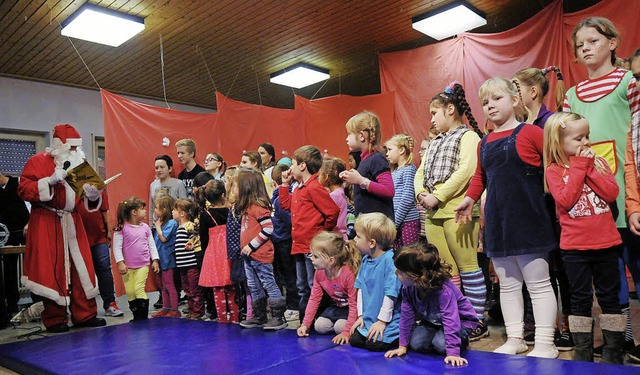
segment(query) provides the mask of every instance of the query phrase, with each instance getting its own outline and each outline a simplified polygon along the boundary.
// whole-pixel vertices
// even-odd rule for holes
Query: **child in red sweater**
[[[574,342],[574,360],[593,361],[593,320],[592,316],[593,286],[602,312],[600,319],[604,340],[602,362],[622,364],[622,345],[624,341],[625,318],[622,313],[618,299],[620,280],[618,268],[618,255],[621,251],[621,238],[616,226],[609,204],[615,201],[619,191],[615,178],[606,161],[595,155],[589,140],[589,124],[586,119],[575,113],[566,112],[552,115],[546,123],[544,138],[544,164],[546,168],[546,188],[553,196],[562,231],[560,242],[563,260],[570,286],[572,314],[569,318],[569,324]]]
[[[319,149],[308,144],[296,150],[292,159],[292,165],[289,170],[282,173],[282,184],[279,188],[280,202],[282,209],[291,211],[293,245],[292,250],[296,264],[297,285],[300,299],[299,310],[300,321],[302,322],[313,284],[314,268],[310,258],[310,243],[315,234],[323,230],[332,231],[336,225],[340,211],[328,192],[318,180],[318,174],[323,162],[322,154]],[[289,186],[294,177],[299,183],[291,196],[289,192]]]

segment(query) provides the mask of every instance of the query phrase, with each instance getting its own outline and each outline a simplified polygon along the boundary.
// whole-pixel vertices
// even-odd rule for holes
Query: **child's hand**
[[[120,261],[119,263],[118,261],[118,268],[119,272],[121,275],[125,275],[128,271],[128,269],[124,261]]]
[[[304,325],[300,325],[298,329],[297,328],[297,333],[298,337],[307,337],[309,336],[308,329],[309,328]]]
[[[162,229],[160,220],[156,220],[154,224],[155,226],[156,231],[160,233],[162,232]]]
[[[250,256],[252,252],[251,248],[247,245],[241,249],[241,254],[248,256]]]
[[[349,169],[351,170],[346,170],[340,173],[339,176],[342,180],[350,184],[354,185],[358,185],[363,182],[363,178],[358,171],[354,169]]]
[[[157,259],[154,259],[152,263],[152,269],[156,274],[160,272],[159,263]]]
[[[380,320],[376,321],[378,322],[373,323],[369,330],[367,337],[367,340],[371,340],[375,343],[378,339],[382,340],[383,338],[383,333],[386,327],[387,323],[384,322]]]
[[[189,242],[188,241],[185,245],[185,249],[188,250],[192,250],[193,248],[193,243]]]
[[[445,357],[444,361],[446,364],[450,364],[455,367],[464,366],[462,365],[468,364],[468,361],[464,358],[456,356],[449,356]]]
[[[427,195],[423,197],[422,203],[423,207],[427,209],[428,210],[432,210],[436,208],[440,202],[433,194],[425,194]]]
[[[350,329],[350,334],[353,335],[353,334],[357,328],[364,328],[364,322],[362,316],[359,316]]]
[[[348,343],[349,339],[350,338],[346,335],[342,333],[341,333],[337,335],[332,339],[333,344],[342,345]]]
[[[636,213],[632,213],[629,217],[629,227],[632,233],[636,235],[640,236],[640,212],[634,212]]]
[[[386,352],[384,356],[386,357],[384,358],[391,358],[395,356],[399,356],[398,357],[405,355],[407,352],[407,347],[405,346],[400,346],[396,349],[392,350]]]
[[[583,157],[595,158],[595,153],[590,147],[586,146],[579,146],[576,151],[576,156]]]
[[[290,169],[289,170],[283,171],[281,175],[282,181],[282,185],[287,186],[289,186],[290,185],[292,180],[293,180],[293,176]]]
[[[456,223],[461,224],[465,224],[471,221],[472,217],[471,218],[473,207],[475,201],[469,197],[465,197],[458,207],[453,210],[456,212],[455,219]]]

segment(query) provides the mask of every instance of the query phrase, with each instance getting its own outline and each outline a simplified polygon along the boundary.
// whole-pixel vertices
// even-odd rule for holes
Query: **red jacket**
[[[606,166],[607,174],[602,174],[594,168],[594,159],[585,157],[571,157],[569,169],[552,163],[546,170],[546,178],[549,189],[556,203],[556,209],[561,227],[560,248],[564,250],[586,250],[605,249],[622,243],[621,238],[616,226],[609,204],[615,201],[619,191],[617,183],[606,162],[602,163]]]
[[[321,185],[317,179],[317,174],[314,174],[305,182],[297,187],[291,196],[287,187],[281,186],[279,188],[280,203],[282,208],[291,211],[292,229],[292,254],[303,254],[310,253],[310,242],[314,235],[323,230],[331,231],[335,228],[340,210],[333,200],[330,196],[328,191]]]

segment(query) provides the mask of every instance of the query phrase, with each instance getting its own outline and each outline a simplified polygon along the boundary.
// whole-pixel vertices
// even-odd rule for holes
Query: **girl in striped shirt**
[[[451,273],[451,281],[458,286],[463,285],[465,292],[477,314],[480,324],[475,330],[470,333],[469,340],[474,341],[488,335],[488,331],[484,323],[484,308],[486,300],[486,286],[483,273],[479,266],[477,257],[479,224],[479,207],[474,205],[470,221],[458,224],[455,219],[455,209],[463,200],[477,165],[478,158],[477,151],[481,133],[471,111],[462,85],[453,81],[444,91],[433,97],[430,104],[431,122],[439,133],[431,142],[415,179],[415,192],[418,201],[427,211],[425,230],[428,241],[437,247],[440,257],[452,266]],[[462,122],[462,115],[466,116],[471,128]]]
[[[245,272],[249,291],[251,295],[253,317],[239,322],[243,328],[257,328],[261,327],[267,330],[278,330],[288,327],[284,315],[286,308],[286,302],[276,283],[273,270],[274,248],[270,238],[273,232],[273,225],[271,219],[271,203],[260,171],[254,169],[242,168],[237,175],[237,182],[233,187],[236,198],[235,210],[241,217],[240,247],[245,263]],[[267,304],[271,309],[272,319],[267,320]]]
[[[636,80],[630,71],[615,67],[616,50],[620,43],[620,36],[614,25],[608,19],[600,17],[590,17],[577,24],[572,34],[575,58],[587,67],[588,79],[569,89],[565,97],[563,111],[576,113],[584,117],[590,125],[590,135],[591,147],[596,154],[607,161],[620,189],[616,200],[611,206],[617,226],[623,241],[623,253],[619,260],[621,283],[619,298],[623,313],[626,317],[625,327],[613,327],[625,331],[625,350],[630,352],[630,357],[640,361],[640,347],[635,348],[629,314],[629,294],[624,264],[626,263],[632,275],[636,288],[640,288],[640,270],[637,266],[640,259],[635,249],[638,245],[636,236],[632,235],[627,227],[625,212],[625,182],[624,178],[625,148],[631,124],[631,136],[629,140],[634,150],[638,152],[640,142],[639,131],[632,131],[639,128],[640,116],[640,93],[635,85]],[[600,346],[595,353],[597,357],[603,352]]]
[[[386,155],[392,170],[392,176],[395,192],[393,199],[394,213],[394,220],[397,230],[397,234],[395,248],[398,251],[404,246],[417,242],[419,240],[420,224],[418,212],[415,203],[414,186],[413,182],[417,169],[413,163],[413,156],[412,151],[414,147],[414,141],[412,137],[406,134],[398,134],[391,137],[386,143],[387,151]]]
[[[198,320],[204,318],[204,302],[202,294],[202,288],[198,285],[199,277],[199,271],[195,254],[191,246],[187,246],[190,236],[186,228],[193,225],[192,220],[197,211],[197,207],[194,202],[186,199],[179,199],[175,201],[172,213],[173,219],[177,221],[179,225],[176,234],[175,250],[176,266],[180,274],[182,287],[188,297],[189,319]]]

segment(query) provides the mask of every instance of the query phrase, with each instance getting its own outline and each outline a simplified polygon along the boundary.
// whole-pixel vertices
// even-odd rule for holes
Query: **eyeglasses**
[[[209,163],[213,161],[218,162],[220,161],[214,158],[206,158],[204,161],[204,163]]]

